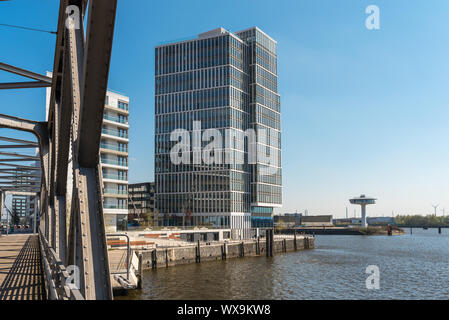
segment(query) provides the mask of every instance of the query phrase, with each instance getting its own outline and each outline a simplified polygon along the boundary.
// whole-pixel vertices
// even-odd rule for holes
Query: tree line
[[[444,216],[426,215],[428,216],[416,215],[400,215],[395,218],[395,220],[396,224],[403,225],[426,226],[449,226],[449,218],[448,216],[442,217]]]

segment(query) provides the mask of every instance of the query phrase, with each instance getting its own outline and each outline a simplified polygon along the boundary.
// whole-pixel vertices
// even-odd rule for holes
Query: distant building
[[[301,226],[308,227],[332,227],[334,226],[332,220],[332,215],[318,215],[316,216],[302,216],[301,221]]]
[[[21,224],[22,222],[23,224],[26,219],[27,213],[27,196],[15,195],[13,195],[12,202],[12,211],[11,209],[12,214],[17,216],[18,220],[17,220],[16,224]]]
[[[306,216],[301,213],[287,213],[283,215],[278,215],[274,216],[274,226],[281,226],[289,228],[298,227],[333,227],[333,222],[332,215],[324,215],[310,216]]]
[[[25,225],[29,225],[31,226],[33,222],[31,218],[34,216],[35,196],[30,196],[18,195],[12,194],[12,203],[11,210],[12,214],[17,214],[18,219],[16,224]]]
[[[155,186],[154,182],[145,182],[143,183],[129,184],[128,189],[128,221],[138,220],[141,224],[147,222],[153,225],[157,225],[157,221],[154,221],[154,207]]]
[[[274,218],[274,225],[276,226],[293,227],[297,227],[301,225],[301,221],[302,213],[297,213],[289,214],[291,213],[286,213],[283,215],[275,215]]]
[[[361,219],[353,218],[339,218],[337,219],[333,219],[333,224],[337,226],[340,225],[352,225],[361,224]]]
[[[368,225],[381,225],[394,224],[394,218],[390,217],[368,217],[366,218]],[[361,218],[345,218],[341,219],[333,219],[333,223],[336,225],[359,225],[363,224]]]
[[[370,225],[381,225],[394,224],[394,218],[392,217],[374,217],[370,218],[367,218],[367,223]]]

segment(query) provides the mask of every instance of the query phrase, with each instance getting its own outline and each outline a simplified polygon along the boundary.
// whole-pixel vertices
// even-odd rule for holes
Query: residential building
[[[214,228],[231,228],[233,238],[247,238],[252,235],[251,228],[268,227],[273,226],[273,208],[282,206],[280,97],[277,91],[277,42],[256,27],[233,33],[221,28],[200,34],[198,38],[157,46],[155,52],[155,163],[156,209],[164,225],[192,226],[206,226]],[[193,144],[182,164],[175,164],[172,159],[172,148],[178,143],[170,138],[175,129],[186,129]],[[225,138],[225,144],[217,140],[218,147],[213,152],[214,161],[207,164],[200,159],[207,141],[201,131],[206,129],[213,129]],[[229,161],[221,161],[215,152],[221,148]],[[257,133],[255,140],[248,140],[251,130]],[[199,140],[199,147],[194,143]]]
[[[108,90],[106,96],[100,147],[100,157],[103,180],[103,207],[106,232],[115,232],[127,229],[128,213],[128,155],[129,133],[129,97],[113,92]]]
[[[103,184],[103,206],[104,220],[106,232],[110,233],[127,229],[128,207],[128,155],[129,133],[129,97],[120,94],[111,90],[107,90],[105,100],[100,147],[100,162],[102,170]],[[67,188],[68,201],[70,204],[73,186],[72,175],[72,163],[69,159],[68,171]],[[46,95],[46,119],[48,115],[51,88],[47,88]],[[51,77],[52,73],[47,71],[47,76]]]
[[[141,225],[146,225],[150,226],[155,225],[154,216],[154,204],[155,186],[154,182],[145,182],[143,183],[129,184],[128,189],[128,222],[137,221]]]
[[[17,217],[17,221],[13,221],[13,223],[17,224],[21,224],[26,223],[27,211],[28,213],[27,207],[28,205],[27,196],[17,195],[13,195],[12,200],[12,209],[11,211],[12,215]]]

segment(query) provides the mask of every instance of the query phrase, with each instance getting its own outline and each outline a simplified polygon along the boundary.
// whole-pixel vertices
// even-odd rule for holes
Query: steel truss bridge
[[[47,299],[113,299],[103,214],[101,170],[99,166],[99,147],[114,30],[117,0],[61,0],[60,5],[52,77],[45,76],[0,62],[0,70],[26,77],[32,81],[0,84],[0,89],[37,88],[51,87],[47,122],[41,122],[0,114],[0,127],[33,133],[38,143],[16,140],[1,136],[0,140],[15,143],[24,148],[39,148],[38,156],[26,156],[15,153],[2,151],[14,146],[0,147],[0,193],[13,192],[34,192],[39,196],[40,224],[38,232]],[[38,165],[8,164],[8,160],[1,159],[3,154],[17,161],[34,160]],[[71,284],[73,265],[79,272],[79,287]],[[68,181],[73,181],[73,189],[70,196],[67,186]]]

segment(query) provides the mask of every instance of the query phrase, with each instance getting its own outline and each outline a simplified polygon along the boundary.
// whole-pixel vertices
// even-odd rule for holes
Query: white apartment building
[[[107,233],[111,233],[126,229],[127,225],[128,211],[128,147],[129,139],[128,135],[129,125],[129,97],[123,95],[112,91],[108,90],[106,95],[100,149],[100,158],[102,170],[103,182],[103,201],[105,229]],[[73,182],[71,174],[69,174],[67,182],[67,200],[71,201],[72,187]],[[50,90],[47,88],[47,117],[48,115],[48,103],[50,96]],[[70,173],[72,169],[72,164],[70,160],[68,169]],[[51,76],[51,72],[46,74]]]
[[[103,202],[106,232],[114,232],[126,229],[127,225],[128,211],[128,148],[129,138],[128,134],[129,128],[129,97],[108,90],[105,102],[100,149],[100,155],[104,187],[103,192],[104,204]]]

